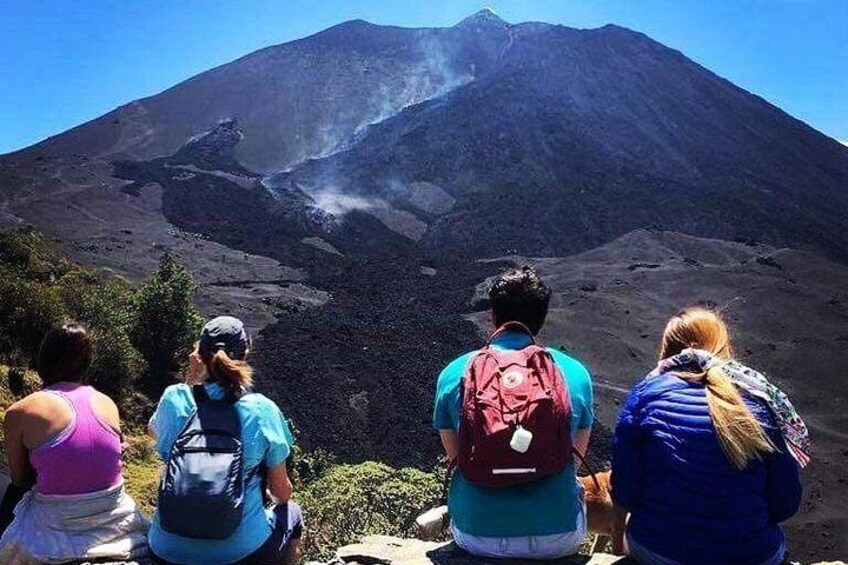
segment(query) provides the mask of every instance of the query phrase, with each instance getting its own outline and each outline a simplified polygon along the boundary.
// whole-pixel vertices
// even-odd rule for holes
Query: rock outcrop
[[[496,560],[473,557],[457,547],[453,542],[427,542],[418,540],[376,535],[363,538],[360,543],[345,546],[337,550],[335,558],[326,564],[311,562],[306,565],[481,565],[491,563],[502,565],[513,565],[539,563],[526,560]],[[558,565],[608,565],[613,564],[634,565],[635,561],[628,558],[604,553],[596,553],[592,555],[577,555],[549,562]],[[818,562],[812,565],[847,565],[842,561]]]
[[[472,556],[460,549],[452,542],[429,542],[418,540],[376,535],[363,538],[360,543],[345,546],[337,550],[335,558],[325,565],[478,565],[485,563],[493,563],[513,565],[534,562],[525,560],[496,560],[477,558]],[[579,555],[549,562],[558,565],[608,565],[614,563],[628,564],[633,562],[626,558],[596,552],[593,556]],[[307,565],[320,565],[314,562]]]

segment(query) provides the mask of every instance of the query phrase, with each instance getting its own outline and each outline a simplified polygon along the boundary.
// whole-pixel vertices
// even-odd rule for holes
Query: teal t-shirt
[[[276,404],[262,394],[248,394],[239,399],[235,406],[241,420],[245,478],[245,502],[242,522],[236,532],[229,538],[222,540],[201,540],[182,537],[164,531],[159,524],[158,512],[154,517],[148,536],[149,545],[156,555],[169,562],[183,564],[214,565],[236,562],[246,557],[261,547],[271,535],[274,522],[273,513],[264,509],[260,475],[256,470],[263,462],[270,468],[284,463],[290,452],[293,440],[287,421]],[[196,407],[190,387],[183,383],[166,388],[149,425],[157,435],[156,449],[161,459],[167,461],[172,445]],[[226,392],[217,384],[205,384],[206,390],[211,398],[222,399]],[[215,517],[197,517],[208,521]]]
[[[461,531],[470,535],[488,537],[542,536],[570,532],[576,529],[579,489],[573,463],[558,474],[529,483],[496,489],[476,486],[465,479],[459,471],[455,472],[450,488],[448,504],[452,520]],[[549,349],[569,388],[572,407],[571,433],[590,428],[593,422],[593,394],[590,376],[586,368],[578,361],[559,351]],[[434,413],[434,427],[439,430],[453,430],[458,432],[460,417],[460,386],[463,375],[474,352],[457,358],[443,370],[438,379]],[[521,349],[530,343],[529,335],[518,332],[506,332],[493,343],[495,348]]]

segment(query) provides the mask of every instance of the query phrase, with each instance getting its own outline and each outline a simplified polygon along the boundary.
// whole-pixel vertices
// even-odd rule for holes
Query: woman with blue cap
[[[292,488],[285,465],[293,443],[289,425],[277,405],[263,395],[251,392],[252,370],[247,361],[251,342],[242,322],[234,317],[222,316],[209,321],[204,327],[196,349],[190,356],[188,382],[170,386],[164,392],[149,425],[149,432],[156,440],[156,450],[166,465],[159,495],[159,504],[149,535],[150,548],[161,562],[181,564],[272,563],[294,563],[298,559],[302,520],[300,508],[291,500]],[[264,503],[265,489],[277,505],[267,509]]]

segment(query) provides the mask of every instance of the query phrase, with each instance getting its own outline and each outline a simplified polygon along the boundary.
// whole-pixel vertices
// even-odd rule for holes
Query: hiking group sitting
[[[572,451],[581,462],[586,453],[593,421],[592,385],[588,371],[577,360],[557,350],[538,347],[535,338],[545,323],[551,293],[534,269],[512,269],[495,280],[488,294],[494,331],[484,349],[464,355],[448,365],[438,378],[433,422],[449,459],[457,466],[448,494],[449,527],[456,543],[472,555],[552,560],[576,553],[588,528],[627,538],[613,541],[613,549],[627,547],[631,558],[642,564],[780,564],[788,551],[779,524],[797,512],[801,498],[799,471],[809,460],[809,439],[806,427],[785,395],[760,373],[733,360],[728,328],[716,313],[702,308],[688,308],[670,319],[662,336],[658,366],[632,389],[625,400],[614,431],[612,468],[603,481],[577,481]],[[621,522],[601,524],[587,510],[586,501],[593,504],[603,520]],[[596,504],[606,498],[608,508]]]
[[[797,512],[801,496],[799,471],[809,460],[808,432],[786,396],[760,373],[733,360],[727,327],[715,312],[693,307],[674,316],[665,328],[657,367],[632,389],[623,404],[614,433],[612,471],[582,481],[576,473],[587,452],[594,419],[593,389],[589,371],[572,356],[536,343],[546,319],[551,293],[537,273],[527,267],[505,271],[489,290],[493,331],[485,346],[451,361],[437,379],[433,421],[453,471],[449,485],[445,523],[457,545],[473,555],[548,560],[576,554],[589,530],[613,534],[613,547],[643,564],[731,563],[782,564],[788,549],[779,524]],[[279,406],[251,389],[250,340],[241,321],[225,316],[208,321],[190,358],[187,382],[166,388],[147,427],[164,464],[156,512],[149,523],[123,489],[121,424],[115,403],[85,383],[93,349],[85,329],[73,323],[50,331],[44,340],[36,362],[45,388],[11,405],[4,422],[7,464],[12,484],[3,503],[15,498],[14,514],[0,539],[0,563],[57,563],[108,558],[129,560],[148,553],[158,562],[179,564],[292,563],[298,560],[304,519],[293,497],[286,465],[294,439]],[[602,519],[597,501],[611,512]]]

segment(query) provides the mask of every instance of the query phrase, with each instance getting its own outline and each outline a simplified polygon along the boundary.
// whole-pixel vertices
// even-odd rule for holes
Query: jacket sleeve
[[[612,497],[616,503],[631,511],[640,506],[642,491],[642,474],[643,442],[641,426],[642,382],[629,393],[620,412],[613,436],[612,480]]]
[[[766,496],[770,520],[774,523],[780,523],[792,517],[799,508],[802,496],[802,490],[799,465],[789,452],[783,439],[779,432],[773,428],[768,430],[769,436],[778,451],[765,457],[766,471]]]

